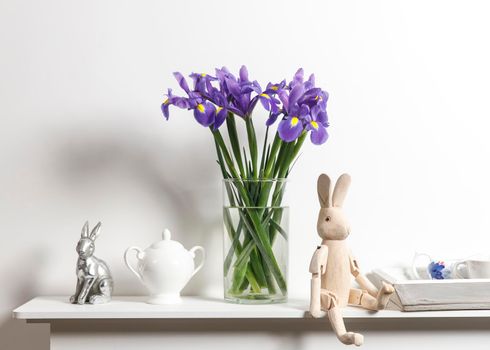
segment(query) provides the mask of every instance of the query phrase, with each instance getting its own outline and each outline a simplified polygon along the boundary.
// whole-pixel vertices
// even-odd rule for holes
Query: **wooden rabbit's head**
[[[344,240],[350,233],[350,227],[343,211],[343,205],[351,180],[350,176],[346,174],[341,175],[338,179],[333,190],[333,195],[331,189],[331,179],[325,174],[321,174],[318,179],[317,186],[318,196],[321,208],[319,213],[317,225],[317,231],[320,237],[325,240]]]

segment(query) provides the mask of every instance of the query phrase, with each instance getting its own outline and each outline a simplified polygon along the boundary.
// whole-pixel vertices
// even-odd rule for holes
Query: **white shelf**
[[[271,318],[294,319],[309,318],[307,300],[291,300],[287,303],[283,304],[255,305],[240,305],[227,303],[220,299],[216,299],[196,297],[184,297],[182,303],[177,305],[152,305],[145,303],[145,297],[114,297],[110,303],[97,305],[74,305],[69,303],[67,296],[47,297],[37,297],[24,304],[13,311],[13,317],[18,319],[35,320],[80,319],[227,319],[266,319]],[[344,309],[344,319],[394,319],[427,318],[490,318],[490,310],[427,311],[419,312],[404,312],[388,310],[373,312],[351,307]]]

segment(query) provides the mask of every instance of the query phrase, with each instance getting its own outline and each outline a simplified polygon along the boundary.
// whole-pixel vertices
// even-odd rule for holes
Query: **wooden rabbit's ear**
[[[92,230],[90,234],[90,238],[92,241],[96,241],[95,240],[98,236],[100,234],[101,222],[98,222],[97,224]]]
[[[337,181],[333,192],[332,201],[333,206],[340,207],[342,207],[348,190],[351,182],[351,178],[349,174],[342,174],[338,179]]]
[[[82,228],[81,235],[82,238],[88,238],[89,236],[89,223],[87,220]]]
[[[326,208],[330,206],[330,193],[331,181],[327,174],[322,174],[318,177],[317,186],[318,197],[320,204],[321,208]]]

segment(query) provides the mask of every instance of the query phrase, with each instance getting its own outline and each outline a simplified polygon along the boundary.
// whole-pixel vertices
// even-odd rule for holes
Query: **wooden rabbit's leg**
[[[336,294],[330,291],[325,289],[321,289],[320,295],[321,303],[321,308],[323,311],[327,311],[338,305],[337,297]]]
[[[363,290],[370,295],[376,300],[376,305],[374,310],[381,310],[385,308],[389,301],[391,295],[394,291],[393,286],[382,281],[382,286],[378,289],[371,283],[367,277],[360,272],[359,266],[357,262],[354,257],[350,256],[351,273],[355,278],[356,282],[360,285]],[[366,308],[371,309],[371,299],[366,297],[366,301],[365,302],[367,306]],[[360,305],[364,307],[364,305],[353,303],[355,305]]]
[[[376,297],[373,297],[368,291],[359,289],[351,289],[349,295],[349,304],[353,305],[360,306],[366,309],[375,311],[384,309],[389,301],[390,296],[393,292],[393,286],[384,283],[377,293]]]
[[[347,332],[345,326],[340,307],[334,306],[333,308],[327,311],[328,316],[332,327],[338,339],[344,344],[349,345],[353,344],[359,346],[363,344],[363,337],[360,333]]]
[[[349,297],[349,304],[362,307],[369,310],[378,310],[377,305],[378,307],[377,299],[371,295],[370,295],[368,291],[359,289],[354,289],[354,288],[350,290]]]
[[[385,309],[389,301],[391,295],[394,291],[394,287],[390,284],[388,284],[384,282],[382,282],[382,286],[380,288],[376,298],[377,300],[378,305],[377,306],[378,310],[380,310]]]

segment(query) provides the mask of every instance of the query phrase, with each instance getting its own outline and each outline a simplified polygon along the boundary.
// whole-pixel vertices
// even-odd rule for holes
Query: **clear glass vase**
[[[289,216],[289,208],[285,202],[286,179],[258,180],[224,179],[223,184],[224,250],[224,297],[226,301],[247,304],[261,304],[287,302],[288,252]]]

